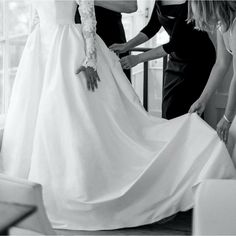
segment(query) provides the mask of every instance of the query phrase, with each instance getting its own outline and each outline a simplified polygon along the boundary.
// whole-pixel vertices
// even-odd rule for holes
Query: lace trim
[[[34,9],[33,15],[30,28],[31,32],[35,29],[36,25],[38,25],[40,21],[38,13],[36,9]]]
[[[83,35],[85,39],[86,45],[86,57],[83,66],[87,67],[91,67],[97,70],[97,62],[96,41],[96,20],[94,6],[94,0],[79,0],[75,1],[79,4],[79,11],[81,18],[82,29]]]

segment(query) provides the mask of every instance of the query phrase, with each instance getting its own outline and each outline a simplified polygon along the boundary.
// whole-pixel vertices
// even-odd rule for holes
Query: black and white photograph
[[[236,4],[236,0],[0,0],[0,235],[94,235],[145,235],[163,235],[221,236],[236,235]]]

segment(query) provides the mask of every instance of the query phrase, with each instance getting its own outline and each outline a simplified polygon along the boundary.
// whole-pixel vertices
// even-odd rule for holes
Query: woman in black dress
[[[118,53],[124,52],[145,42],[154,36],[162,27],[166,30],[170,37],[170,41],[167,43],[147,52],[136,55],[128,56],[121,59],[121,63],[123,68],[127,69],[135,66],[139,63],[163,57],[169,55],[163,83],[162,114],[162,118],[171,119],[187,113],[192,104],[200,95],[206,84],[215,61],[215,49],[207,33],[196,30],[193,23],[187,23],[188,7],[187,1],[180,0],[174,1],[161,0],[156,0],[155,3],[151,18],[148,24],[137,36],[126,43],[122,44],[115,44],[110,47],[113,50]]]

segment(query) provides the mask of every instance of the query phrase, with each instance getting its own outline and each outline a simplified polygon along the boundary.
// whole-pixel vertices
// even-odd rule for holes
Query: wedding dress
[[[24,178],[42,184],[44,201],[49,218],[54,228],[81,230],[90,230],[113,229],[148,224],[169,216],[179,211],[184,211],[194,207],[194,187],[204,179],[215,178],[235,178],[235,168],[224,144],[219,139],[215,131],[196,115],[186,115],[169,121],[153,117],[145,112],[138,98],[124,74],[120,65],[118,57],[106,47],[102,40],[95,33],[95,21],[93,0],[79,0],[82,25],[75,25],[73,21],[77,5],[75,1],[69,0],[32,1],[38,13],[40,22],[29,37],[18,70],[4,132],[1,160],[4,173]],[[98,89],[94,92],[88,91],[85,76],[83,72],[77,76],[75,72],[82,64],[97,69],[101,82],[98,83]]]

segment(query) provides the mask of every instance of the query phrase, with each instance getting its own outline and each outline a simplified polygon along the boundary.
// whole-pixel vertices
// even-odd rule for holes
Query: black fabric
[[[169,54],[169,58],[163,81],[162,118],[171,119],[187,113],[192,104],[200,95],[208,79],[216,58],[215,49],[207,33],[195,29],[193,23],[188,24],[186,20],[188,11],[187,0],[185,4],[176,5],[162,6],[160,1],[156,0],[152,14],[148,24],[142,31],[148,38],[152,38],[160,29],[162,25],[170,37],[170,41],[163,46],[163,49]]]
[[[205,59],[203,54],[201,61],[185,61],[179,58],[175,55],[170,55],[164,75],[163,82],[162,107],[162,117],[168,119],[172,119],[187,113],[191,105],[198,99],[202,92],[206,84],[215,61],[215,52],[214,47],[210,53],[210,58],[208,55]]]
[[[126,41],[125,33],[124,28],[122,22],[122,16],[121,14],[101,7],[95,6],[95,11],[97,23],[97,33],[102,39],[108,47],[115,43],[125,43]],[[81,23],[79,12],[77,9],[75,17],[75,23]],[[130,70],[124,70],[125,73],[129,80],[130,80]],[[121,58],[130,54],[129,53],[125,53],[120,55],[120,59]]]

